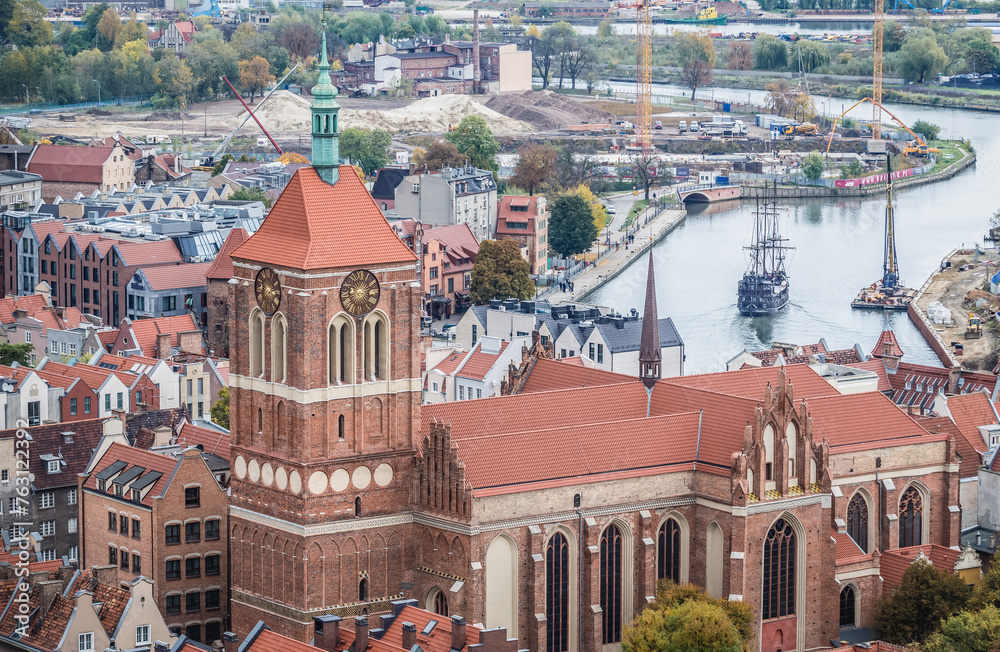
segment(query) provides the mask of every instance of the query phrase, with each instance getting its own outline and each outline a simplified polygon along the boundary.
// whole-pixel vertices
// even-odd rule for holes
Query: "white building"
[[[432,349],[427,353],[427,369],[424,373],[423,403],[435,403],[491,397],[500,395],[501,382],[505,377],[511,363],[518,364],[522,358],[522,350],[528,343],[528,338],[516,338],[511,341],[504,341],[497,337],[482,337],[467,353],[460,347],[444,347],[440,350]]]

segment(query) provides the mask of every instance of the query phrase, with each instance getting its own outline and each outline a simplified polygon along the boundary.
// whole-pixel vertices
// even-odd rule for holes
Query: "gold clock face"
[[[380,293],[380,287],[377,279],[374,274],[367,270],[355,270],[347,276],[340,289],[341,302],[345,310],[350,314],[356,316],[364,315],[373,310],[379,301]]]
[[[263,268],[257,274],[255,280],[255,292],[256,300],[259,306],[264,313],[269,316],[275,313],[278,309],[281,299],[281,288],[279,279],[276,273],[270,268]]]

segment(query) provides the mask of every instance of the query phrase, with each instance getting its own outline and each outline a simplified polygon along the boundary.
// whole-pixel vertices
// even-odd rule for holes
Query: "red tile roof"
[[[141,270],[153,291],[203,286],[207,284],[206,276],[213,263],[207,262],[205,263],[185,263],[178,265],[164,265],[153,267],[145,267],[137,269],[136,274]]]
[[[158,334],[168,333],[172,335],[171,342],[172,346],[179,346],[179,333],[195,331],[200,331],[199,327],[190,313],[171,317],[165,317],[149,319],[140,319],[133,321],[130,327],[135,338],[134,343],[138,345],[143,354],[148,356],[156,354],[156,338]]]
[[[352,267],[362,264],[373,266],[394,263],[411,263],[417,258],[396,235],[352,167],[344,164],[339,168],[339,181],[332,186],[324,182],[312,167],[297,170],[256,233],[233,252],[233,257],[297,269],[319,269]]]
[[[904,354],[892,330],[883,330],[871,353],[872,357],[881,358],[886,344],[890,346],[890,352],[893,356],[902,357]]]
[[[184,447],[201,445],[205,453],[214,454],[228,461],[230,457],[230,434],[206,428],[200,427],[190,423],[184,423],[175,443]]]
[[[91,578],[88,589],[93,592],[93,602],[102,604],[99,614],[99,618],[106,632],[113,634],[116,630],[131,597],[130,590],[120,585],[116,586],[101,583]]]
[[[845,652],[906,652],[906,648],[881,641],[875,641],[865,644],[870,647],[860,649],[853,644],[844,645],[836,648],[832,648],[829,652],[836,652],[840,651]]]
[[[888,380],[887,373],[884,362],[880,359],[874,358],[864,362],[850,363],[849,366],[864,370],[873,372],[878,375],[877,387],[877,391],[882,392],[891,391],[892,387]]]
[[[27,638],[22,640],[36,647],[46,650],[56,650],[65,635],[76,605],[76,600],[58,593],[53,599],[44,617],[40,619],[36,616],[29,631]]]
[[[501,341],[499,350],[496,354],[484,352],[482,348],[482,339],[479,344],[470,354],[467,358],[465,364],[457,371],[456,375],[463,378],[469,379],[482,380],[485,376],[497,363],[510,344],[508,341]]]
[[[39,144],[36,148],[28,163],[27,171],[41,175],[44,181],[56,181],[101,184],[103,179],[103,166],[111,157],[115,147],[94,147],[67,145]]]
[[[150,452],[115,442],[107,450],[93,468],[91,473],[84,483],[84,488],[97,491],[97,475],[102,471],[116,462],[121,461],[126,462],[127,466],[123,467],[122,471],[134,467],[141,467],[146,470],[137,479],[152,471],[162,473],[145,494],[141,502],[146,505],[151,505],[153,497],[160,496],[165,489],[171,477],[174,470],[180,462],[180,458],[175,458]]]
[[[183,263],[183,257],[172,239],[160,241],[140,242],[120,242],[115,244],[125,266],[129,267],[171,263]]]
[[[527,393],[577,387],[588,387],[615,384],[634,381],[634,377],[589,367],[585,367],[581,358],[577,356],[572,358],[565,358],[558,360],[539,358],[532,364],[520,393]]]
[[[245,230],[240,228],[233,228],[230,232],[225,241],[222,248],[218,253],[205,276],[209,279],[227,280],[233,278],[233,271],[232,252],[242,244],[247,239],[247,234]]]
[[[114,376],[130,389],[140,376],[126,371],[110,369],[84,364],[69,365],[49,360],[41,369],[47,373],[61,375],[68,379],[74,379],[79,378],[85,381],[89,387],[96,390],[102,386],[110,376]]]
[[[444,375],[449,376],[455,372],[455,371],[468,354],[465,352],[459,351],[455,351],[439,362],[431,369],[437,371]]]
[[[925,545],[902,548],[883,551],[880,561],[880,574],[884,582],[883,587],[884,591],[902,584],[903,576],[911,564],[922,551],[936,569],[950,573],[954,573],[954,567],[960,553],[956,550],[935,544],[927,544]]]
[[[1000,423],[988,395],[980,391],[968,394],[952,396],[947,399],[947,408],[961,436],[956,437],[957,450],[961,458],[960,478],[975,477],[982,460],[982,455],[990,450],[979,430],[979,426],[994,425]]]
[[[451,643],[451,620],[447,617],[440,616],[426,610],[407,605],[400,612],[381,638],[381,642],[389,647],[400,651],[404,649],[402,643],[402,623],[407,622],[412,623],[417,631],[417,643],[424,652],[450,652],[452,648]],[[471,625],[466,625],[466,647],[480,644],[480,629]],[[432,619],[439,622],[428,636],[421,633]]]
[[[846,533],[833,530],[831,535],[835,542],[835,561],[837,565],[853,562],[872,557],[870,554],[866,554],[850,536]]]
[[[49,305],[45,297],[39,294],[33,294],[19,297],[10,297],[0,298],[0,324],[12,324],[15,320],[13,315],[14,309],[24,309],[29,315]]]
[[[880,392],[865,392],[840,396],[812,398],[807,402],[813,421],[813,432],[814,444],[826,440],[833,449],[839,446],[858,446],[891,440],[912,439],[922,442],[947,440],[948,434],[930,435]]]
[[[763,397],[764,388],[768,383],[773,387],[778,385],[779,373],[783,370],[786,378],[793,384],[794,398],[797,400],[822,396],[839,396],[839,392],[807,364],[797,364],[780,367],[745,368],[734,371],[668,378],[663,381],[670,384],[701,388],[712,392],[750,398],[757,400]]]

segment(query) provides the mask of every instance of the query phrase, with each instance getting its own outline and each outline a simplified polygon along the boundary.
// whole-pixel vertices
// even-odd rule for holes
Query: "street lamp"
[[[100,107],[101,103],[101,90],[100,83],[96,79],[92,79],[93,82],[97,85],[98,93],[98,104]]]
[[[22,84],[22,87],[24,87],[26,92],[26,103],[27,111],[30,112],[30,94],[28,86],[26,84]]]

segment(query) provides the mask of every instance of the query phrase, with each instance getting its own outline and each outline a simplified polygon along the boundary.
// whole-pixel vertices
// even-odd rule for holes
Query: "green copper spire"
[[[339,180],[339,106],[335,98],[337,91],[330,81],[330,66],[327,56],[326,33],[326,22],[325,17],[322,22],[322,35],[321,56],[317,83],[312,90],[313,102],[311,106],[312,120],[312,165],[322,179],[332,185]]]

